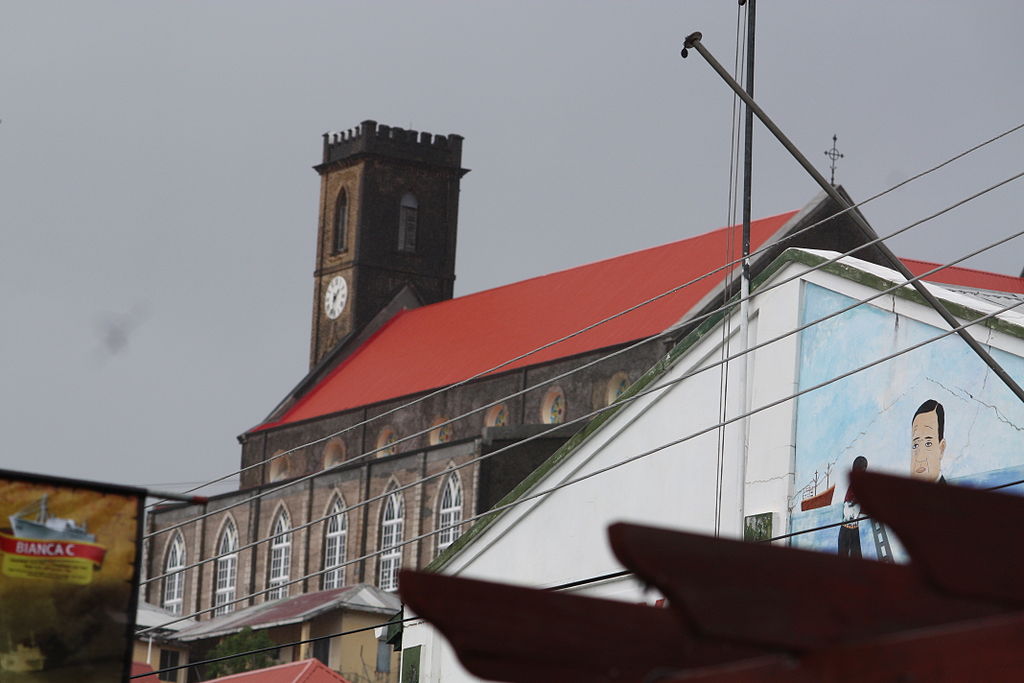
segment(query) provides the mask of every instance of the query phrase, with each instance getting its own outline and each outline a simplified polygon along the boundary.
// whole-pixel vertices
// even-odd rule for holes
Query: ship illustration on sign
[[[50,515],[47,505],[47,496],[45,493],[39,500],[25,507],[9,517],[15,537],[21,538],[89,542],[95,542],[95,535],[88,532],[85,524],[79,524],[73,520]]]

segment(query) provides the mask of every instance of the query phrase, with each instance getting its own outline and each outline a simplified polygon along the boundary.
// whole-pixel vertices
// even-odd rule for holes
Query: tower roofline
[[[330,165],[358,156],[377,155],[419,163],[452,168],[461,171],[461,158],[463,137],[457,134],[439,135],[380,124],[372,120],[365,120],[359,126],[340,132],[324,132],[323,137],[323,162],[314,168],[322,174]]]

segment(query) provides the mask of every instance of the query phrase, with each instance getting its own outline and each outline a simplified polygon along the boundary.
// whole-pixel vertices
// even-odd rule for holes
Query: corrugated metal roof
[[[246,627],[256,630],[303,622],[325,612],[341,609],[382,614],[391,614],[397,612],[401,606],[396,596],[366,584],[359,584],[354,586],[309,593],[264,603],[243,609],[206,621],[200,622],[182,630],[175,636],[180,640],[189,641],[217,637],[237,632]]]

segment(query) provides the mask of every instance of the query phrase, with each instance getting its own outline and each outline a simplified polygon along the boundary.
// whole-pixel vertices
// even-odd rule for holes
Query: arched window
[[[275,519],[272,527],[270,549],[270,563],[267,584],[268,590],[266,600],[274,600],[284,597],[288,594],[288,585],[282,585],[288,582],[290,574],[291,550],[290,519],[286,510],[281,508]]]
[[[400,207],[398,241],[398,251],[412,253],[416,251],[416,245],[418,218],[418,203],[414,195],[407,193],[402,196]]]
[[[342,502],[339,498],[335,497],[326,523],[323,567],[326,571],[322,575],[322,586],[324,590],[338,588],[344,585],[344,570],[343,565],[346,558],[347,518]]]
[[[605,394],[606,405],[610,405],[624,393],[629,386],[629,382],[628,373],[621,371],[614,374],[607,382]]]
[[[285,450],[281,449],[274,453],[269,461],[269,482],[281,481],[290,477],[290,464],[289,462],[291,455],[287,454]]]
[[[541,405],[541,412],[540,417],[543,424],[559,424],[564,422],[566,414],[566,401],[563,390],[559,387],[552,387],[546,393]]]
[[[234,611],[235,605],[232,601],[235,599],[236,589],[238,536],[234,522],[229,518],[221,533],[217,547],[217,557],[215,570],[214,617]]]
[[[343,188],[339,193],[336,204],[335,209],[332,245],[332,252],[336,254],[346,251],[347,247],[347,216],[348,212],[346,191]]]
[[[380,531],[378,585],[380,589],[387,591],[393,591],[397,589],[397,576],[401,567],[402,551],[402,543],[404,528],[404,501],[399,491],[390,494],[385,500]]]
[[[164,568],[165,577],[164,582],[163,608],[177,615],[182,613],[184,591],[186,556],[184,540],[180,533],[176,533],[171,542],[166,557]]]
[[[452,441],[454,430],[453,425],[446,417],[436,417],[432,423],[433,428],[429,433],[429,441],[430,445],[438,445]]]
[[[377,457],[382,457],[397,454],[397,444],[398,436],[394,429],[389,426],[385,426],[379,431],[376,442]]]
[[[324,455],[323,457],[325,469],[333,467],[344,462],[346,457],[347,449],[345,442],[339,438],[329,440],[324,449]]]
[[[485,427],[501,427],[509,425],[510,421],[510,417],[508,407],[503,403],[490,407],[485,416]]]
[[[462,489],[460,480],[456,472],[452,472],[445,482],[440,499],[438,518],[438,531],[435,551],[439,554],[454,542],[461,534],[459,523],[462,519]]]

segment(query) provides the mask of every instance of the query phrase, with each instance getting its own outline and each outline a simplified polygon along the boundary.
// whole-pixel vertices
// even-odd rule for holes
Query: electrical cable
[[[363,627],[326,635],[303,639],[286,643],[250,650],[245,652],[216,657],[163,668],[150,672],[128,676],[129,679],[142,678],[176,671],[190,667],[194,667],[281,649],[323,640],[346,636],[355,634],[419,619],[419,617],[407,617],[370,626]]]
[[[972,194],[930,215],[909,224],[885,236],[867,241],[852,249],[809,269],[805,274],[821,268],[879,242],[887,240],[948,212],[1023,176],[1022,172]],[[143,536],[144,540],[180,528],[224,511],[253,501],[285,488],[320,476],[334,468],[327,468],[284,483],[212,511],[193,516],[187,520],[167,526]],[[516,396],[539,387],[553,382],[578,370],[608,359],[642,344],[650,342],[650,337],[639,341],[635,344],[598,358],[587,364],[514,393],[510,396]],[[688,325],[707,319],[739,303],[742,299],[732,299],[713,311],[693,317],[687,321]],[[757,294],[762,294],[804,275],[798,274],[761,289]],[[381,450],[376,448],[338,465],[334,467],[341,468]],[[496,404],[506,399],[499,399],[449,421],[452,422]],[[560,427],[557,425],[551,429],[533,436],[532,438],[539,438]],[[405,438],[413,438],[433,430],[436,426],[424,430]],[[512,444],[508,447],[487,454],[488,457],[512,448],[517,444]],[[434,475],[421,481],[446,475],[446,472]],[[355,504],[357,506],[372,502],[372,499]],[[455,468],[461,468],[474,462],[470,461]],[[398,491],[407,488],[412,485],[397,488]],[[906,281],[911,282],[921,278],[912,278]],[[754,297],[752,292],[746,299]]]
[[[738,198],[740,118],[738,114],[738,96],[734,93],[732,99],[727,210],[727,227],[726,251],[724,261],[728,262],[734,255],[734,235]],[[721,429],[717,435],[715,497],[715,536],[719,534],[721,519],[724,482],[724,466],[726,446],[725,430]],[[741,51],[745,51],[745,42],[742,30],[745,5],[737,4],[733,74],[733,79],[742,78],[740,65],[746,61],[741,58]],[[719,366],[719,385],[718,389],[719,419],[723,420],[727,412],[729,364],[724,363]],[[732,316],[727,316],[722,327],[721,357],[728,355],[728,340],[731,336],[731,326]],[[724,278],[724,292],[732,291],[735,269],[726,272]]]
[[[470,460],[457,466],[391,490],[385,493],[351,505],[346,509],[355,509],[379,500],[396,492],[411,488],[426,481],[443,476],[447,476],[452,470],[457,470],[506,451],[521,443],[527,442],[539,438],[565,426],[565,422],[508,446]],[[808,327],[863,303],[871,301],[890,292],[903,287],[908,281],[892,287],[827,316],[794,329],[776,338],[768,340],[752,347],[742,354],[731,356],[727,360],[732,360],[764,346],[796,333]],[[1018,236],[1022,233],[1016,233],[1007,237],[985,246],[949,263],[935,268],[910,280],[917,280],[922,279],[932,274],[1004,243]],[[762,294],[772,289],[804,276],[831,263],[836,262],[856,249],[846,254],[841,254],[820,264],[815,267],[776,282],[773,286],[762,288],[757,293]],[[613,407],[607,406],[572,420],[567,424],[573,424],[593,417]],[[294,528],[289,531],[296,531],[316,523],[329,519],[332,515],[327,515]],[[193,568],[205,562],[215,560],[216,556],[170,573],[176,573]],[[266,541],[271,537],[267,537],[253,542],[246,546],[236,549],[241,550]],[[199,520],[202,516],[197,516],[179,524],[176,528]],[[706,366],[688,376],[694,375],[717,366],[718,363]],[[165,577],[170,574],[164,574],[146,580],[142,583],[149,583]],[[228,509],[234,506],[226,506],[204,516],[209,516]],[[927,220],[942,213],[940,212],[922,220]],[[897,231],[883,239],[887,239],[901,231]],[[858,248],[862,248],[870,245],[866,244]],[[729,304],[734,307],[736,302]],[[150,534],[146,539],[156,534]],[[251,498],[242,502],[248,502]],[[908,225],[904,230],[909,229]]]
[[[635,455],[607,466],[541,491],[530,494],[504,505],[500,505],[460,523],[464,524],[486,516],[496,515],[521,503],[547,495],[561,489],[590,479],[611,470],[615,469],[717,429],[719,425],[709,427]],[[958,330],[954,328],[885,356],[779,399],[775,400],[730,419],[733,422],[776,406],[810,392],[824,387],[892,359],[955,334]],[[959,328],[972,326],[1023,305],[1024,301],[1017,301],[1013,303],[990,312],[963,324]],[[834,527],[843,523],[840,522],[796,533],[782,535],[769,540],[779,540],[803,533]],[[583,585],[587,580],[558,585],[554,589]],[[436,530],[401,543],[411,543],[433,534]],[[137,635],[177,622],[168,622],[167,624],[138,631]],[[1003,488],[1024,482],[1020,481],[1008,483],[992,488]],[[321,636],[304,642],[328,638],[333,636]],[[306,580],[304,576],[289,583]],[[597,580],[611,577],[611,575],[602,575]],[[274,647],[285,647],[298,643],[292,643]],[[869,518],[864,516],[857,520]]]
[[[347,636],[366,631],[414,621],[422,623],[424,618],[417,616],[411,616],[357,629],[325,635],[215,658],[211,658],[160,669],[152,672],[130,676],[131,679],[161,674],[187,668],[280,649],[322,640]],[[608,573],[571,581],[540,589],[544,591],[560,591],[633,575],[631,570],[620,570]],[[853,520],[842,521],[756,541],[753,543],[768,543],[835,527],[846,523],[870,520],[871,516],[863,515]],[[985,491],[992,491],[1018,485],[1024,484],[1024,478],[1016,481],[979,489]]]
[[[508,508],[549,493],[569,485],[583,481],[599,474],[660,451],[671,446],[691,439],[718,428],[720,423],[651,450],[631,457],[602,469],[552,488],[524,497],[504,506],[499,506],[449,526],[462,526],[473,522],[481,518],[496,514]],[[728,424],[774,406],[808,392],[827,385],[868,368],[954,333],[958,330],[954,329],[945,333],[862,366],[837,377],[727,420]],[[784,334],[751,347],[747,351],[728,358],[731,360],[788,336],[828,318],[838,315],[895,290],[906,287],[907,282],[902,282],[865,300],[858,301],[819,320],[810,322]],[[264,590],[254,592],[231,602],[240,602],[283,586],[287,586],[330,571],[334,571],[341,567],[360,562],[380,554],[381,551],[375,551],[344,563],[311,573],[291,581],[275,585]],[[705,367],[676,379],[659,385],[628,398],[630,401],[656,391],[662,391],[706,369]],[[959,327],[967,327],[1000,314],[1018,306],[1023,302],[1017,302],[1003,308],[984,315]],[[952,263],[969,258],[987,249],[999,245],[1024,233],[1021,231],[998,242],[971,253]],[[419,541],[450,527],[445,527],[399,542],[396,547]],[[216,609],[212,607],[205,610],[201,610],[162,625],[146,630],[153,630]],[[171,573],[176,574],[217,558],[210,558]],[[917,277],[922,278],[952,265],[947,263]],[[250,547],[270,539],[262,539],[245,547]],[[147,580],[148,583],[167,576],[167,574]],[[307,526],[324,520],[326,517],[303,525]],[[395,491],[388,491],[386,495],[391,495]],[[295,531],[303,527],[298,527],[289,531]],[[240,547],[235,552],[245,549]],[[615,408],[622,407],[616,404]]]
[[[741,257],[712,270],[697,278],[618,313],[578,330],[453,384],[447,385],[373,417],[346,428],[284,451],[265,460],[239,469],[184,492],[190,493],[219,482],[300,450],[326,441],[412,406],[499,370],[509,365],[588,331],[680,290],[710,276],[743,262]],[[951,157],[892,186],[813,224],[753,251],[748,257],[753,257],[811,230],[826,222],[865,205],[980,149],[1024,127],[1021,123]],[[151,509],[169,501],[159,500],[148,505],[146,509]],[[442,423],[449,424],[465,416],[461,416]]]

